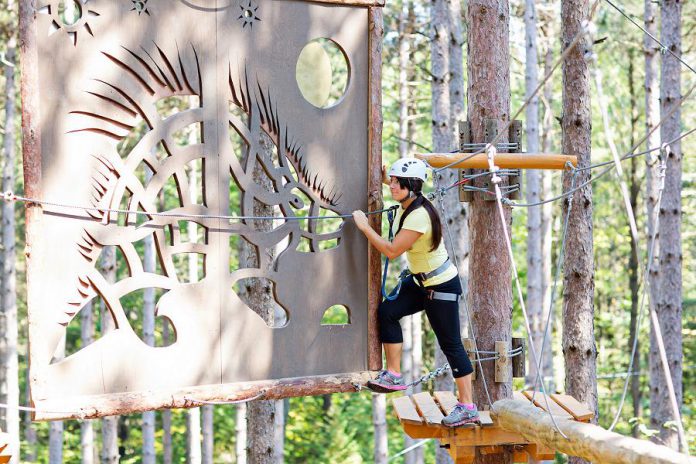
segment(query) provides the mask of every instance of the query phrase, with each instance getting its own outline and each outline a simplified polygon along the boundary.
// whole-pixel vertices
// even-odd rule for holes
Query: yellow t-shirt
[[[441,240],[439,245],[434,251],[430,251],[432,246],[432,227],[429,215],[424,207],[418,207],[409,214],[404,221],[402,229],[413,230],[422,234],[406,253],[409,270],[413,273],[426,273],[431,272],[438,268],[449,258],[444,244],[444,240]],[[450,266],[442,273],[423,282],[424,286],[434,286],[448,281],[457,276],[457,268],[450,262]],[[404,209],[400,206],[397,211],[392,228],[393,233],[396,234]]]

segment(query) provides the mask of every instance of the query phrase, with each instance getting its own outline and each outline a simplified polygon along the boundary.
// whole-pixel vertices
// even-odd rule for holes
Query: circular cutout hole
[[[58,14],[61,21],[65,26],[71,26],[77,23],[80,19],[82,15],[82,7],[80,2],[76,0],[61,0],[58,5]]]
[[[327,108],[337,105],[342,99],[348,87],[350,71],[347,58],[344,52],[336,42],[325,38],[320,38],[311,41],[305,45],[298,58],[296,68],[296,81],[303,97],[312,105],[319,108]]]

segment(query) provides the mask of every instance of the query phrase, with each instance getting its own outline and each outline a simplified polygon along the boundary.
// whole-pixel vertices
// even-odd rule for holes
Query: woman
[[[388,176],[383,167],[383,182],[389,185],[392,198],[400,203],[392,228],[394,235],[392,243],[384,239],[369,226],[365,214],[361,211],[353,211],[353,217],[357,226],[366,236],[370,244],[391,260],[406,253],[410,274],[402,280],[399,294],[394,300],[385,299],[380,305],[378,311],[380,340],[384,347],[387,369],[379,372],[376,379],[368,382],[368,387],[374,391],[387,393],[407,389],[400,372],[400,365],[403,341],[399,320],[403,317],[424,310],[436,335],[438,342],[449,362],[457,387],[459,401],[452,412],[443,419],[443,425],[451,427],[479,421],[479,414],[472,400],[471,375],[473,368],[461,341],[458,300],[462,292],[457,269],[450,261],[443,243],[441,221],[435,208],[422,194],[422,187],[427,178],[426,164],[418,159],[401,159],[391,166]]]

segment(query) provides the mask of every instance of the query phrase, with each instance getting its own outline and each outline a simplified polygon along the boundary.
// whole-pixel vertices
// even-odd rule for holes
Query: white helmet
[[[424,161],[414,158],[401,158],[392,165],[388,173],[389,176],[405,178],[417,178],[425,182],[427,179],[427,167]]]

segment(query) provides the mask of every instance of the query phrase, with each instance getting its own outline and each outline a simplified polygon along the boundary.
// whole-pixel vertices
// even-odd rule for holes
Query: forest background
[[[102,421],[31,423],[28,414],[22,413],[21,432],[22,462],[161,462],[245,462],[247,433],[244,406],[208,406],[202,411],[180,410],[144,415],[120,416],[114,423],[117,436],[115,452],[105,452]],[[630,356],[630,327],[638,307],[643,284],[632,277],[632,271],[645,263],[648,241],[644,198],[645,162],[641,157],[624,163],[625,177],[635,204],[642,247],[633,258],[628,222],[615,175],[606,176],[594,183],[595,323],[600,424],[608,427],[617,409]],[[404,436],[385,400],[365,392],[290,399],[276,403],[275,438],[275,462],[302,463],[338,463],[381,462],[415,443]],[[435,33],[430,2],[400,0],[387,3],[384,9],[383,113],[384,117],[383,154],[386,164],[415,152],[428,152],[434,147],[433,128],[431,45]],[[596,32],[592,67],[604,76],[604,93],[613,135],[620,154],[625,152],[645,133],[644,34],[604,2],[595,16]],[[682,229],[683,257],[683,418],[692,455],[696,450],[696,227],[696,160],[689,155],[696,145],[696,136],[683,140]],[[23,192],[20,135],[19,67],[16,51],[18,24],[16,1],[1,1],[0,24],[1,97],[4,177],[3,190]],[[16,273],[16,331],[19,360],[20,404],[28,405],[27,374],[27,320],[24,249],[24,208],[19,204],[3,208],[3,296],[10,290],[8,276]],[[648,364],[648,323],[641,326],[639,360],[633,378],[638,380],[624,409],[618,432],[645,437],[656,435],[649,425]],[[525,100],[525,2],[510,0],[510,70],[513,112]],[[540,76],[560,52],[560,1],[536,2],[536,25]],[[561,71],[555,72],[540,104],[540,134],[544,151],[560,153]],[[433,336],[425,318],[405,322],[413,371],[419,375],[439,366]],[[592,89],[592,162],[612,159],[598,101],[595,85]],[[520,275],[524,282],[527,275],[527,209],[513,210],[513,244]],[[684,1],[682,16],[683,59],[690,63],[696,61],[696,3]],[[547,381],[563,390],[563,358],[560,347],[560,297],[555,307],[552,375]],[[550,211],[553,240],[542,258],[549,263],[556,263],[561,217],[560,204],[555,203]],[[431,442],[389,462],[436,462],[436,443]],[[542,198],[560,193],[561,183],[559,172],[544,174]],[[696,127],[695,102],[689,99],[682,107],[682,130]],[[630,0],[621,6],[641,24],[645,4]],[[449,36],[453,47],[463,49],[463,63],[466,70],[466,32]],[[83,343],[79,328],[67,334],[66,351],[74,350]],[[450,2],[453,15],[465,29],[466,3]],[[513,336],[524,336],[519,303],[514,303]],[[3,349],[12,326],[7,324],[7,297],[3,297]],[[682,90],[696,82],[696,74],[683,67]],[[8,226],[15,231],[14,260],[8,260]],[[134,309],[128,317],[140,334],[143,319]],[[144,440],[143,425],[149,421],[155,440]],[[155,336],[160,340],[167,328],[155,326]],[[462,107],[452,109],[453,113],[465,114]],[[516,388],[522,388],[524,380],[515,380]],[[133,308],[141,307],[143,302],[133,301]],[[381,450],[385,437],[388,449]]]

